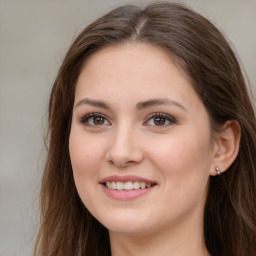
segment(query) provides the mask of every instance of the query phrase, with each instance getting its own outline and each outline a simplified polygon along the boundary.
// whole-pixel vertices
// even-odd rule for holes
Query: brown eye
[[[175,118],[168,114],[162,113],[154,113],[150,115],[147,120],[143,125],[149,126],[153,126],[157,127],[162,128],[168,127],[178,122],[177,121]]]
[[[154,120],[154,124],[157,126],[165,125],[166,119],[163,117],[155,117]]]
[[[103,125],[105,121],[105,118],[101,117],[94,117],[93,120],[94,125]]]
[[[104,114],[96,113],[91,113],[85,116],[81,119],[81,123],[85,124],[83,125],[92,126],[102,126],[109,125],[111,124],[105,116],[102,115]]]

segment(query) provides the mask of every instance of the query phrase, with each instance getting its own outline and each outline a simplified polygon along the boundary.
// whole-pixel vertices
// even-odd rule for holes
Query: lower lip
[[[103,186],[102,184],[104,192],[110,197],[114,199],[121,200],[131,200],[137,198],[146,194],[150,192],[155,186],[152,186],[148,188],[143,189],[131,190],[116,190],[107,188],[104,184]]]

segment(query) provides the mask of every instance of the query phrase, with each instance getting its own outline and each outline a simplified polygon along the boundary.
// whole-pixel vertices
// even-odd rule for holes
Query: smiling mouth
[[[137,190],[149,188],[156,185],[155,183],[149,183],[137,181],[129,181],[125,182],[117,181],[108,181],[104,183],[103,183],[108,189],[117,190],[127,190],[125,191],[133,190]]]

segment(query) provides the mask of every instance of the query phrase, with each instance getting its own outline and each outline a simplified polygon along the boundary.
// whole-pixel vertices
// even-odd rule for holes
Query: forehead
[[[90,56],[86,61],[79,76],[77,84],[77,92],[82,86],[84,91],[94,91],[101,88],[102,89],[111,90],[114,86],[116,90],[125,89],[127,83],[129,83],[130,90],[135,89],[138,91],[147,87],[147,91],[156,90],[160,91],[165,88],[170,89],[169,85],[178,84],[182,84],[192,88],[191,86],[190,79],[185,72],[167,50],[155,46],[139,43],[128,44],[106,47]]]

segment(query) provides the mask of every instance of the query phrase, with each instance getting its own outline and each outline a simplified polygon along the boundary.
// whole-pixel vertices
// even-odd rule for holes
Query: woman
[[[256,202],[255,196],[256,172],[255,168],[256,144],[256,124],[255,115],[238,62],[233,52],[219,31],[207,20],[193,11],[179,4],[171,3],[155,3],[143,9],[133,6],[123,6],[112,11],[88,26],[76,39],[67,53],[53,86],[49,104],[49,149],[41,188],[41,220],[34,255],[180,255],[253,256],[256,251]]]

